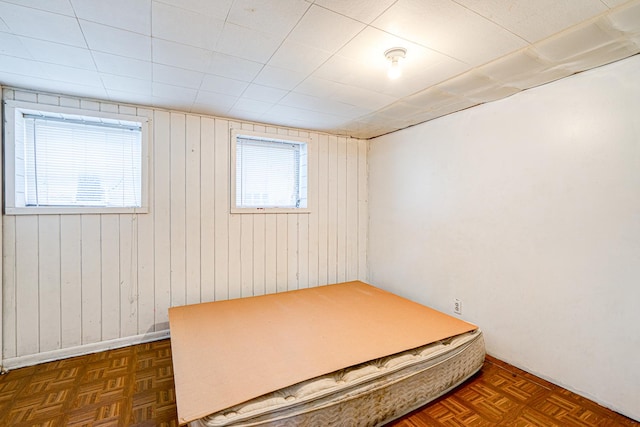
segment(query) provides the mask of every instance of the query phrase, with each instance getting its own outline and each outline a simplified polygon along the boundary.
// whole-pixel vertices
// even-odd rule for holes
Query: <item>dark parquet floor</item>
[[[0,377],[0,426],[177,426],[170,340],[163,340],[14,370]],[[426,406],[388,425],[387,427],[471,426],[640,426],[640,424],[600,406],[595,403],[491,357],[487,357],[482,370],[459,388]]]

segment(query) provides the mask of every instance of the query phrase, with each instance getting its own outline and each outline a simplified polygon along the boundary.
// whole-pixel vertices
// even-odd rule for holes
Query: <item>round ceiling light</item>
[[[390,49],[389,49],[384,52],[385,57],[390,61],[390,64],[388,72],[388,77],[391,79],[397,79],[401,74],[399,60],[405,58],[407,50],[401,47],[395,47]]]

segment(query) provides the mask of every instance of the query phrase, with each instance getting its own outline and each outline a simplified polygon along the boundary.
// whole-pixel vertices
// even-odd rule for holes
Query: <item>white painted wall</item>
[[[363,141],[295,130],[228,121],[224,119],[23,91],[4,88],[3,98],[69,106],[90,110],[104,110],[129,114],[143,112],[152,116],[153,130],[150,188],[150,213],[135,215],[35,215],[3,216],[2,353],[4,366],[16,366],[85,351],[96,351],[107,347],[166,335],[168,324],[167,310],[171,306],[249,296],[365,278],[366,270],[367,209],[367,142]],[[311,214],[229,214],[229,134],[231,126],[284,135],[311,136],[309,175]]]
[[[501,101],[487,104],[373,140],[370,149],[370,202],[369,281],[374,284],[452,314],[453,297],[463,300],[463,317],[485,330],[488,353],[640,420],[640,184],[640,55],[629,59],[542,86]]]

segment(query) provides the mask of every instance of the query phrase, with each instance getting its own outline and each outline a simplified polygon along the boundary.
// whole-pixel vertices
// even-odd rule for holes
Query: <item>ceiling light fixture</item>
[[[388,77],[391,79],[397,79],[401,74],[400,66],[399,65],[399,61],[401,58],[404,59],[406,54],[406,49],[401,47],[395,47],[390,49],[389,49],[384,52],[385,57],[390,61],[390,64],[388,72]]]

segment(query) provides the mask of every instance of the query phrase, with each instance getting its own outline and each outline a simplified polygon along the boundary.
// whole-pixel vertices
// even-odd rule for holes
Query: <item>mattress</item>
[[[259,397],[191,422],[190,427],[291,426],[376,426],[384,424],[424,405],[462,383],[481,368],[485,354],[483,337],[480,329],[464,334],[337,371],[308,380]]]
[[[477,326],[367,284],[358,281],[260,296],[171,308],[169,314],[179,424],[186,424],[256,399],[263,403],[265,395],[317,378],[440,341],[476,330]]]

